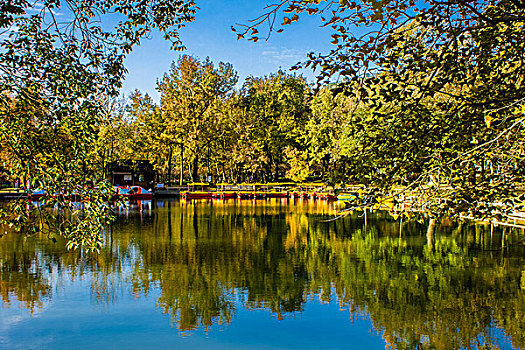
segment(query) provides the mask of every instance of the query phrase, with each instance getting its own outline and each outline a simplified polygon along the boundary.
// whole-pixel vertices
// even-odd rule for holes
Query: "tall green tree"
[[[131,150],[130,149],[134,139],[133,134],[133,128],[127,114],[125,98],[105,98],[102,107],[102,116],[97,126],[97,135],[92,162],[93,172],[96,178],[105,178],[107,174],[108,164],[123,159],[130,159]]]
[[[308,104],[310,89],[304,77],[298,77],[280,72],[261,78],[248,78],[243,86],[246,111],[251,124],[251,132],[250,139],[253,156],[257,157],[264,170],[263,180],[273,180],[278,178],[280,174],[284,175],[289,166],[286,161],[285,148],[291,156],[294,152],[304,151],[304,128],[308,118],[309,108]],[[247,171],[255,174],[255,169],[247,169]]]
[[[208,164],[212,153],[214,152],[213,145],[218,136],[217,129],[217,116],[218,104],[229,96],[238,80],[237,74],[231,64],[220,62],[216,67],[208,57],[203,62],[192,56],[182,55],[178,61],[173,63],[169,72],[165,74],[158,84],[158,88],[161,93],[161,107],[162,116],[166,122],[165,127],[166,137],[180,146],[182,159],[184,152],[191,161],[191,176],[193,181],[197,181],[199,177],[199,168],[201,157],[206,157]]]
[[[330,86],[325,86],[314,95],[311,104],[311,114],[306,127],[307,134],[306,138],[309,152],[312,158],[313,168],[318,170],[328,182],[333,184],[340,183],[368,183],[367,179],[360,175],[366,173],[368,168],[373,168],[374,159],[365,154],[366,146],[361,142],[363,130],[360,126],[362,120],[370,117],[368,111],[352,96],[347,96],[342,93],[334,93]]]

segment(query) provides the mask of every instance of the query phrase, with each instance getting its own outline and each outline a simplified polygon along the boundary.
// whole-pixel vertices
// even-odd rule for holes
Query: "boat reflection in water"
[[[139,201],[120,209],[118,221],[106,232],[105,246],[99,255],[89,256],[76,252],[66,252],[61,239],[56,243],[44,237],[9,234],[0,238],[0,295],[4,306],[0,311],[0,348],[51,347],[74,347],[116,346],[144,348],[166,345],[186,347],[257,348],[267,346],[273,348],[383,348],[387,345],[394,349],[520,348],[525,347],[525,257],[523,244],[510,244],[523,238],[523,232],[482,226],[458,226],[446,220],[438,224],[435,232],[429,231],[425,223],[396,219],[386,213],[376,214],[357,212],[343,219],[325,222],[335,215],[342,203],[302,199]]]

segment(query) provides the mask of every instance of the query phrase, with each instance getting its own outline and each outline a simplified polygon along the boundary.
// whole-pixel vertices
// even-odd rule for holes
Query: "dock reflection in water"
[[[491,230],[490,226],[458,226],[444,220],[434,235],[428,235],[425,223],[396,221],[387,214],[368,214],[366,218],[358,212],[342,220],[323,222],[335,216],[340,203],[308,200],[267,199],[239,201],[235,200],[159,201],[137,202],[119,211],[119,219],[106,233],[106,244],[100,255],[90,256],[65,251],[63,241],[54,242],[46,237],[6,234],[0,240],[0,296],[3,306],[0,310],[0,348],[68,348],[119,347],[148,348],[159,346],[242,348],[383,348],[388,345],[395,349],[437,348],[446,349],[490,347],[497,348],[523,348],[525,344],[525,257],[523,244],[513,244],[501,251],[502,242],[516,242],[524,236],[522,231]]]

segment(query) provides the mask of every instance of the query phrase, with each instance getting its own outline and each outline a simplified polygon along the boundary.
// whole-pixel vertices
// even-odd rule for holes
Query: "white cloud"
[[[0,324],[1,328],[6,328],[19,323],[24,320],[23,319],[22,315],[18,314],[14,315],[10,315],[6,316],[4,315],[0,321]]]
[[[270,46],[262,51],[262,54],[269,63],[275,63],[285,65],[291,65],[306,59],[306,52],[302,50],[296,49],[291,49],[283,47],[272,47]]]
[[[19,27],[13,25],[8,28],[4,30],[0,31],[0,40],[3,40],[8,39],[9,35],[13,33],[17,33],[19,31]]]
[[[37,13],[41,12],[44,8],[44,5],[40,3],[36,3],[34,4],[26,10],[29,13]],[[63,14],[62,12],[58,11],[55,9],[48,9],[47,7],[46,11],[51,11],[51,14],[52,12],[54,16],[62,16]]]

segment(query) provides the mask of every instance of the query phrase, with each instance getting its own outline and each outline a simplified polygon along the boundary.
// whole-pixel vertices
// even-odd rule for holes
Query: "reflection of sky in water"
[[[158,285],[146,295],[142,294],[137,297],[130,292],[127,284],[121,284],[114,292],[119,295],[107,306],[99,300],[94,300],[89,278],[84,278],[62,285],[51,302],[32,316],[23,308],[3,308],[0,312],[0,349],[104,349],[109,348],[132,349],[158,348],[162,347],[192,349],[214,348],[227,349],[383,349],[385,345],[381,330],[373,330],[369,315],[357,313],[352,316],[346,308],[340,306],[335,297],[329,302],[321,301],[317,295],[309,295],[302,311],[284,315],[282,320],[265,308],[244,308],[245,291],[236,291],[235,312],[231,323],[215,324],[210,327],[184,332],[179,331],[167,315],[154,306],[160,295]],[[503,343],[504,332],[494,326],[492,336],[497,339],[501,349],[511,349],[511,345]]]
[[[7,308],[4,306],[1,311],[0,326],[0,347],[6,349],[11,347],[9,343],[9,335],[10,330],[18,326],[22,322],[26,319],[32,318],[27,313],[17,308]]]
[[[207,329],[201,328],[188,332],[180,332],[171,324],[169,316],[163,314],[153,306],[160,293],[157,287],[146,296],[142,295],[137,299],[125,287],[117,291],[119,301],[107,308],[102,306],[91,298],[90,283],[85,279],[65,285],[50,304],[37,315],[31,317],[23,310],[16,308],[2,310],[0,345],[6,349],[101,349],[110,348],[133,349],[157,348],[167,345],[171,348],[198,349],[207,348],[236,349],[366,349],[385,348],[381,336],[370,330],[371,322],[366,316],[350,319],[349,313],[341,309],[337,302],[333,301],[329,303],[321,302],[316,297],[310,298],[303,311],[287,315],[280,321],[270,311],[263,309],[246,309],[240,304],[236,305],[237,310],[232,322],[220,325],[216,324]]]

